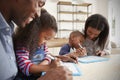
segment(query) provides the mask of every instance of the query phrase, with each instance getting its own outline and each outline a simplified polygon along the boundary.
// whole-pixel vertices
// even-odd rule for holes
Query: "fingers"
[[[78,63],[78,58],[74,56],[72,56],[71,58],[70,56],[70,61],[76,63]]]
[[[73,80],[72,73],[73,72],[68,69],[69,68],[63,67],[65,71],[64,70],[64,74],[65,78],[63,79],[59,79],[62,80]]]
[[[59,79],[54,79],[57,80],[73,80],[72,73],[68,68],[63,66],[60,66],[55,70],[59,72],[58,75],[56,72],[56,75],[60,76],[57,78]]]
[[[96,51],[96,55],[99,56],[104,56],[105,54],[105,52],[103,51],[98,50],[100,51]]]
[[[45,75],[40,77],[38,80],[73,80],[72,73],[72,72],[65,67],[61,66],[58,67],[53,69],[52,69],[48,71],[47,71]]]
[[[84,48],[80,48],[76,50],[76,53],[78,54],[78,58],[80,56],[86,56],[87,54],[86,49]]]

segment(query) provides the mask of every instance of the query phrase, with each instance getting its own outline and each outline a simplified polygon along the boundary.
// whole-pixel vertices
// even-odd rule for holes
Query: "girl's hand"
[[[61,60],[57,58],[56,57],[54,61],[53,59],[49,65],[51,69],[54,68],[55,68],[61,65],[60,61]]]
[[[99,50],[97,51],[96,52],[97,57],[98,56],[103,56],[107,54],[103,51]]]
[[[60,59],[56,58],[55,59],[50,62],[49,62],[46,60],[45,60],[39,64],[37,65],[42,69],[40,70],[46,71],[45,72],[58,67],[60,66]],[[44,69],[45,70],[43,70],[43,69]]]

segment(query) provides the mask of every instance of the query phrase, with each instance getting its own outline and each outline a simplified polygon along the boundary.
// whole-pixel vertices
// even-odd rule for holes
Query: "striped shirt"
[[[34,64],[38,64],[42,61],[44,60],[48,60],[50,63],[51,61],[52,60],[45,55],[49,54],[48,47],[47,48],[46,44],[44,44],[42,45],[36,49],[36,52],[32,55],[34,56],[30,56],[30,54],[29,50],[26,49],[28,48],[22,47],[17,47],[15,51],[16,51],[16,56],[19,69],[26,75],[29,76],[30,75],[29,70],[31,65]]]

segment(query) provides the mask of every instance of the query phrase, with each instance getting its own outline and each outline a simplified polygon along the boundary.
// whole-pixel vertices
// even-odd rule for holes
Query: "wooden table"
[[[67,43],[68,43],[68,39],[66,38],[54,38],[56,39],[52,39],[47,42],[47,45],[49,48],[60,47]]]
[[[78,63],[78,65],[82,72],[82,75],[80,76],[75,76],[74,75],[73,80],[120,80],[120,54],[111,54],[111,55],[106,57],[110,58],[110,60],[108,61],[98,62],[86,64],[84,63]]]
[[[81,69],[82,73],[82,75],[80,76],[75,76],[74,75],[73,80],[120,80],[120,52],[119,48],[116,52],[116,49],[113,49],[112,52],[112,54],[108,56],[105,57],[111,58],[108,60],[110,61],[106,61],[93,63],[86,64],[82,63],[78,63],[78,67]],[[68,42],[68,39],[64,38],[55,38],[57,39],[53,39],[49,41],[48,42],[47,44],[49,48],[61,47],[63,45]],[[57,53],[56,51],[55,53]],[[117,53],[119,54],[116,54]]]

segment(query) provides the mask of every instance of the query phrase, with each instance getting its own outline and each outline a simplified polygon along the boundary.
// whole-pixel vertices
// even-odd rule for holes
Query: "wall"
[[[117,44],[117,47],[120,47],[120,31],[119,33],[120,27],[120,8],[119,10],[120,6],[120,0],[109,0],[109,3],[108,8],[109,6],[108,11],[108,15],[110,27],[111,28],[110,32],[111,36],[111,40]]]
[[[84,0],[84,2],[92,3],[92,13],[94,14],[95,13],[99,13],[105,16],[105,17],[109,17],[107,16],[108,12],[108,9],[107,11],[108,8],[107,9],[108,6],[108,0]],[[44,7],[52,14],[57,18],[57,2],[60,1],[72,1],[70,0],[47,0],[46,5]]]

